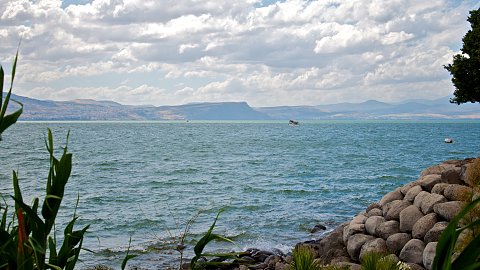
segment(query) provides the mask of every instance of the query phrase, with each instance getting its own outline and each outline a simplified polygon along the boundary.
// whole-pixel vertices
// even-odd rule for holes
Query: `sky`
[[[373,99],[386,102],[398,102],[411,99],[435,99],[451,95],[454,89],[450,75],[442,66],[452,62],[452,56],[460,51],[463,37],[471,25],[466,21],[469,11],[480,7],[479,1],[417,0],[283,0],[238,0],[232,1],[186,0],[0,0],[0,62],[8,75],[19,43],[19,57],[13,93],[31,98],[57,100],[87,99],[110,100],[124,104],[141,105],[175,105],[197,102],[245,101],[252,106],[314,105],[346,102],[361,102]]]

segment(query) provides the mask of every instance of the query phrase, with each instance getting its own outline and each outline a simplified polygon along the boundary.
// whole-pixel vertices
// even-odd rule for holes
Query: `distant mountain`
[[[136,106],[124,105],[110,101],[99,101],[88,99],[80,99],[69,101],[59,101],[39,100],[20,96],[12,95],[12,98],[24,104],[24,111],[19,120],[280,120],[295,119],[300,120],[323,119],[480,119],[480,104],[464,104],[460,106],[449,103],[449,97],[433,100],[410,100],[399,103],[388,103],[371,100],[359,103],[343,103],[313,106],[285,106],[252,108],[245,102],[194,103],[176,106]],[[12,110],[16,104],[11,103]]]

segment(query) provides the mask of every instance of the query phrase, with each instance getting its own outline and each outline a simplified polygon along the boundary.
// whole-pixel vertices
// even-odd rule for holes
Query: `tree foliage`
[[[470,15],[467,21],[470,22],[472,29],[468,31],[462,40],[463,42],[463,46],[461,50],[462,54],[454,55],[452,64],[445,65],[445,68],[452,74],[452,81],[455,87],[454,96],[450,101],[459,105],[462,103],[472,102],[470,103],[480,102],[480,9],[470,11]]]

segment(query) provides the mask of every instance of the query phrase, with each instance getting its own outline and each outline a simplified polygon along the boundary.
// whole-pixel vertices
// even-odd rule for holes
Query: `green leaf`
[[[130,236],[129,243],[127,250],[126,255],[122,262],[121,266],[121,270],[124,270],[128,261],[131,259],[132,259],[138,256],[139,255],[129,254],[131,245],[131,238]]]

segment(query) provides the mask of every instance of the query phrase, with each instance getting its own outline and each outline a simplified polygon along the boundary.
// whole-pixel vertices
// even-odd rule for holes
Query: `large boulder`
[[[346,226],[343,230],[343,241],[346,246],[348,243],[349,238],[353,235],[358,234],[364,234],[365,232],[365,225],[363,224],[353,224]]]
[[[461,167],[454,167],[450,169],[447,169],[441,173],[441,175],[442,181],[451,184],[462,184],[463,182],[461,178]]]
[[[423,189],[429,192],[430,192],[435,185],[442,182],[442,180],[441,175],[437,174],[431,174],[421,177],[421,179],[417,181]]]
[[[427,168],[421,172],[421,177],[425,177],[423,176],[434,174],[441,175],[444,171],[455,168],[456,165],[458,161],[453,162],[448,161],[438,165],[432,166]]]
[[[417,186],[412,187],[406,194],[404,198],[404,200],[406,200],[413,203],[414,200],[417,195],[422,191],[423,191],[422,187],[417,185]]]
[[[465,186],[464,185],[452,184],[445,188],[444,192],[444,196],[450,201],[466,201],[472,197],[472,195],[473,191],[471,187]]]
[[[377,208],[374,208],[369,211],[368,211],[366,215],[368,216],[366,217],[379,216],[383,216],[383,211],[381,209]]]
[[[350,225],[357,224],[364,224],[367,218],[365,215],[361,214],[360,214],[356,216],[355,216],[350,223]]]
[[[423,252],[423,263],[424,267],[428,270],[431,270],[432,268],[433,261],[435,257],[437,242],[431,242],[427,244]]]
[[[407,263],[423,264],[423,252],[425,248],[425,246],[424,242],[418,239],[413,239],[409,241],[408,241],[403,248],[400,253],[399,258],[403,261]]]
[[[324,263],[329,263],[332,259],[340,257],[348,257],[347,249],[343,242],[342,237],[342,232],[341,228],[338,228],[335,230],[319,242],[317,253],[317,257]]]
[[[435,224],[439,221],[436,213],[432,213],[426,215],[418,220],[414,225],[412,231],[412,237],[418,239],[423,239],[427,232],[431,229],[432,229]]]
[[[365,229],[368,234],[372,235],[376,235],[376,230],[378,226],[386,221],[384,217],[380,216],[372,216],[367,219],[365,223]]]
[[[413,204],[414,205],[418,208],[421,209],[421,203],[423,202],[424,198],[431,194],[430,192],[422,191],[415,197]]]
[[[375,239],[375,237],[370,235],[360,234],[355,234],[348,239],[347,250],[348,253],[350,257],[351,258],[355,261],[359,261],[359,257],[362,246],[367,242],[371,240]]]
[[[400,200],[402,201],[394,201],[388,204],[391,204],[385,216],[384,216],[386,220],[399,220],[399,218],[400,212],[412,204],[410,202],[405,200]]]
[[[443,219],[447,221],[451,221],[455,215],[457,215],[463,207],[465,203],[466,202],[458,201],[448,201],[450,202],[445,202],[437,204],[433,207],[435,213],[437,214]]]
[[[401,232],[400,231],[399,228],[399,222],[395,220],[391,220],[380,224],[376,227],[375,235],[384,239],[385,241],[390,235]]]
[[[400,226],[400,228],[399,226],[401,232],[411,232],[415,223],[421,218],[424,216],[422,212],[414,205],[410,205],[401,211],[399,216]]]
[[[401,192],[399,188],[396,189],[386,194],[378,203],[381,206],[379,207],[383,207],[386,204],[395,200],[403,200],[404,195]]]
[[[433,210],[434,205],[438,204],[439,203],[445,202],[448,200],[442,195],[438,194],[434,194],[430,193],[430,194],[424,197],[421,203],[421,211],[425,214],[431,213],[435,210]]]
[[[386,242],[385,240],[380,238],[376,238],[365,243],[362,247],[360,252],[359,259],[361,260],[366,253],[373,252],[383,254],[387,253],[388,249],[387,248]]]
[[[440,194],[440,195],[444,195],[443,193],[445,188],[451,184],[445,183],[439,183],[437,184],[432,188],[431,193]]]
[[[407,233],[397,233],[388,237],[386,241],[386,244],[389,251],[397,255],[399,255],[401,250],[405,245],[406,243],[412,239],[411,234]]]
[[[448,222],[442,221],[441,222],[437,222],[425,235],[424,238],[424,242],[427,244],[431,242],[438,242],[442,233],[448,225]]]
[[[415,182],[410,182],[406,184],[400,188],[400,192],[404,195],[406,195],[410,189],[414,187],[419,185],[418,182],[414,181]]]

